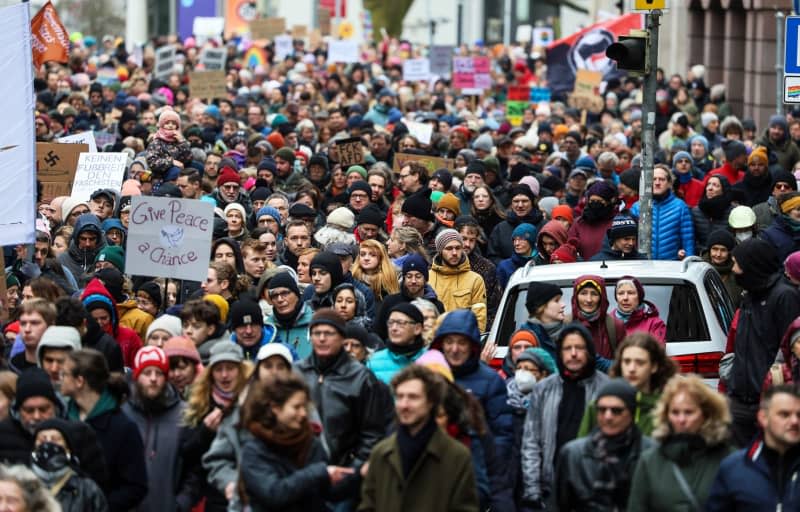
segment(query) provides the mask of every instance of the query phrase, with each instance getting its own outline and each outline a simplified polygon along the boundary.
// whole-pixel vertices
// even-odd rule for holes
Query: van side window
[[[734,314],[735,309],[726,289],[718,274],[713,271],[708,271],[704,277],[704,285],[713,308],[716,317],[723,331],[727,334],[730,328]]]
[[[702,307],[696,288],[691,283],[686,282],[678,284],[673,284],[669,302],[669,311],[667,323],[667,333],[666,338],[668,342],[676,342],[706,340],[710,338]]]

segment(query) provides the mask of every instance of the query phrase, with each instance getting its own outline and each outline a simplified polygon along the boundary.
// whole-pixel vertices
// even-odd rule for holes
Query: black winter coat
[[[105,496],[99,487],[92,479],[73,475],[60,490],[55,497],[61,506],[63,512],[105,512],[109,511],[108,504]]]
[[[506,219],[495,226],[491,234],[486,233],[489,238],[488,256],[496,265],[504,259],[510,258],[513,253],[513,247],[512,234],[514,229],[521,223],[528,223],[540,230],[544,222],[544,217],[540,210],[535,205],[528,215],[522,218],[516,216],[512,210],[508,210]]]

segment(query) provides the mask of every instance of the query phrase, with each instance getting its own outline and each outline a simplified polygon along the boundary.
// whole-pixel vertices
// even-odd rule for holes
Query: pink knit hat
[[[141,185],[139,181],[134,179],[130,179],[123,182],[120,193],[120,196],[128,196],[141,195]]]
[[[800,251],[797,251],[790,254],[786,259],[784,265],[785,272],[788,276],[797,281],[800,281]]]
[[[424,366],[446,378],[449,382],[454,383],[454,378],[451,369],[444,355],[439,350],[431,349],[427,351],[415,361],[415,364]]]
[[[193,341],[183,336],[176,336],[168,339],[168,341],[164,344],[163,349],[168,358],[173,356],[182,357],[192,360],[198,363],[201,361],[201,357]]]

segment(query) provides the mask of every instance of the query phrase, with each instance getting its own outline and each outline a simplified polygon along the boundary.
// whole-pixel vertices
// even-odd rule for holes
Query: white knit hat
[[[337,226],[348,230],[353,227],[355,220],[355,215],[351,210],[345,207],[340,207],[333,210],[327,217],[327,224]]]

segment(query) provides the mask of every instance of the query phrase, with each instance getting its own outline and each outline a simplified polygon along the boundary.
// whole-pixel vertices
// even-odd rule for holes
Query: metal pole
[[[504,21],[503,39],[503,43],[506,48],[510,47],[511,39],[511,11],[512,9],[511,0],[504,0],[504,13],[503,17]]]
[[[648,42],[649,50],[649,71],[645,78],[643,97],[644,118],[642,159],[643,165],[642,176],[640,182],[640,212],[638,230],[639,251],[650,258],[651,256],[652,218],[652,193],[655,141],[656,91],[656,72],[658,65],[658,36],[661,11],[655,10],[646,15],[646,28],[649,34]]]
[[[434,38],[434,30],[435,23],[433,19],[432,11],[431,0],[426,0],[426,12],[428,19],[428,45],[430,48],[433,44]]]
[[[776,111],[777,115],[783,115],[784,84],[783,71],[785,15],[780,11],[776,11],[775,17],[776,19],[776,55],[775,59],[776,85]]]
[[[457,46],[460,47],[462,43],[463,35],[463,16],[464,4],[463,0],[458,0],[457,7]]]

